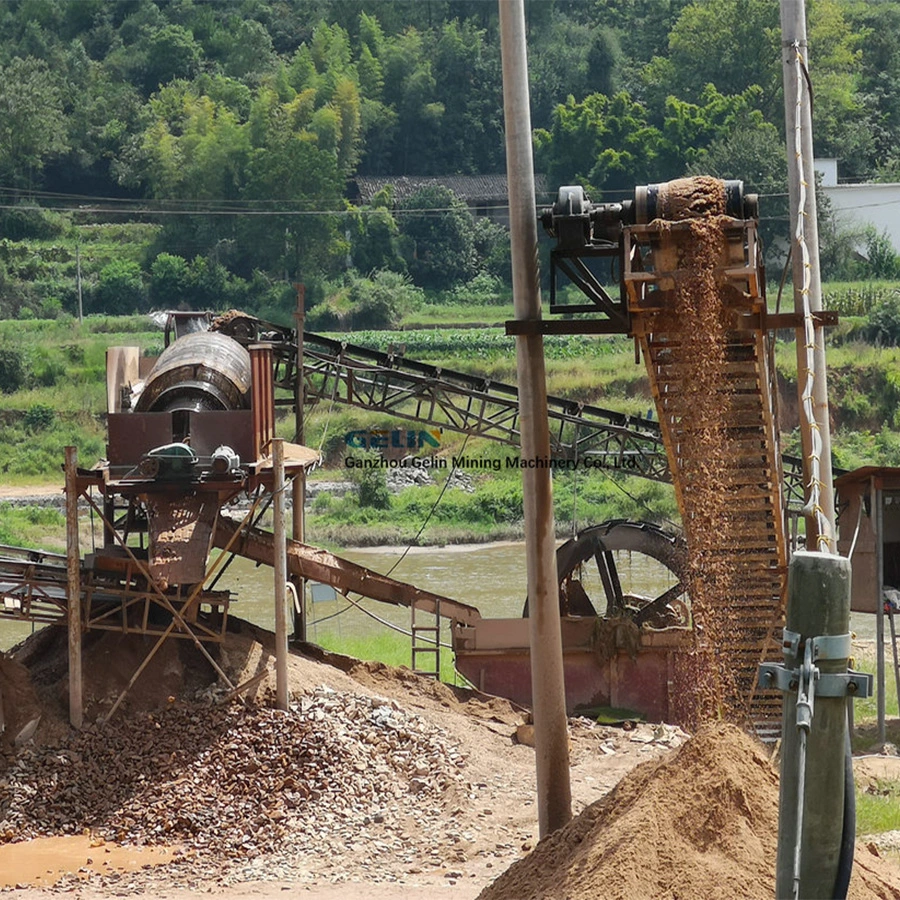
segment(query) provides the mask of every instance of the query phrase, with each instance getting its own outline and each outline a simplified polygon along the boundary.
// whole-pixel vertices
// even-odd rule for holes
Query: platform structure
[[[107,457],[90,467],[78,467],[76,448],[66,448],[66,475],[68,551],[66,555],[0,546],[0,619],[69,626],[71,662],[78,657],[82,636],[88,631],[109,631],[153,637],[157,641],[132,678],[132,685],[165,639],[178,638],[193,641],[232,692],[241,688],[230,683],[206,646],[224,640],[232,599],[230,592],[215,589],[218,573],[237,554],[278,570],[278,536],[257,526],[271,500],[278,480],[274,471],[276,359],[272,342],[253,341],[246,347],[226,335],[209,332],[210,315],[178,314],[166,329],[167,348],[158,360],[143,360],[137,347],[110,348],[107,361],[108,434]],[[351,593],[470,624],[480,617],[474,608],[358,566],[319,548],[284,538],[287,579],[324,582],[344,594]],[[295,443],[280,441],[279,463],[287,480],[301,478],[320,459],[317,452]],[[77,539],[85,509],[103,530],[100,544],[82,556]],[[213,559],[213,546],[223,552]]]
[[[784,462],[779,446],[777,399],[772,345],[776,329],[796,326],[795,316],[768,314],[757,233],[758,198],[743,194],[743,184],[702,177],[636,188],[633,202],[593,204],[580,186],[561,186],[556,204],[540,216],[545,229],[557,242],[551,253],[551,314],[569,314],[565,320],[507,323],[508,332],[629,334],[648,372],[668,472],[675,489],[686,537],[694,639],[668,651],[668,676],[663,688],[669,702],[695,689],[677,673],[690,653],[704,652],[728,660],[724,687],[730,716],[749,719],[763,735],[780,730],[781,695],[758,689],[757,668],[761,661],[779,660],[786,588],[788,492],[784,488]],[[585,298],[572,302],[555,290],[560,273],[580,289]],[[696,629],[703,620],[717,632],[711,640]],[[802,481],[792,493],[802,499]],[[672,680],[682,682],[672,698]],[[640,632],[643,644],[653,635]]]

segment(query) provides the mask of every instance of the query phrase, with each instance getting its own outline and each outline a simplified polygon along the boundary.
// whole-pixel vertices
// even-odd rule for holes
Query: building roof
[[[445,186],[468,204],[508,202],[507,174],[489,175],[404,176],[357,176],[350,184],[349,196],[355,202],[366,204],[371,202],[375,195],[387,185],[392,186],[395,203],[404,201],[422,189],[435,186]],[[545,177],[541,175],[535,175],[535,188],[539,201],[546,193]]]
[[[863,483],[875,478],[877,488],[889,485],[892,489],[900,485],[900,468],[885,466],[865,466],[845,473],[834,479],[835,486],[839,489],[846,489],[850,484]]]

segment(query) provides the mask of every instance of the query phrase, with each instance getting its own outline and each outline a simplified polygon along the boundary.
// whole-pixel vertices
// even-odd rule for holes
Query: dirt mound
[[[593,900],[600,895],[606,900],[730,897],[734,900],[769,900],[774,889],[778,818],[778,777],[759,744],[732,725],[706,726],[677,751],[658,762],[644,763],[623,779],[608,795],[591,805],[565,827],[542,841],[529,856],[517,862],[479,895],[479,900]],[[896,884],[896,869],[860,847],[850,898],[900,898]]]
[[[3,757],[12,752],[15,746],[29,738],[41,716],[41,711],[39,701],[31,685],[27,669],[15,661],[0,654],[0,771],[3,767]]]
[[[179,703],[156,713],[132,713],[69,735],[62,744],[24,753],[0,790],[0,843],[43,835],[82,833],[88,828],[106,840],[154,844],[176,842],[182,847],[225,860],[253,858],[269,851],[276,841],[292,842],[292,834],[314,833],[335,840],[349,830],[358,832],[379,812],[383,819],[416,814],[420,805],[439,817],[442,796],[458,792],[465,758],[439,730],[394,704],[322,688],[282,712],[257,704],[214,707]]]
[[[192,693],[215,680],[213,669],[191,642],[183,640],[168,640],[152,655],[133,685],[129,686],[131,679],[153,650],[157,640],[151,636],[113,632],[90,632],[83,638],[82,653],[84,715],[89,722],[107,713],[123,691],[128,690],[123,705],[123,710],[142,711],[164,707],[171,697]],[[68,722],[68,636],[65,628],[47,627],[29,637],[11,653],[11,658],[20,669],[43,713],[43,720],[37,737],[38,743],[59,740]]]

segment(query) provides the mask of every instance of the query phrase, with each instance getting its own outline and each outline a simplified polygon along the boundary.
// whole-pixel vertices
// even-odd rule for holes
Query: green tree
[[[781,102],[780,32],[778,4],[765,0],[696,0],[683,9],[669,33],[666,55],[653,58],[642,73],[649,104],[654,108],[661,108],[667,96],[672,95],[697,104],[706,86],[711,83],[724,95],[739,95],[752,85],[762,87],[765,116],[774,121],[783,113]]]
[[[549,185],[582,184],[590,192],[629,191],[635,184],[658,180],[656,162],[662,147],[662,133],[648,122],[647,109],[623,91],[612,98],[599,94],[592,94],[579,103],[571,96],[554,111],[551,130],[537,130],[535,134],[537,164],[546,172]]]
[[[380,196],[376,197],[371,206],[360,208],[349,208],[347,226],[350,236],[350,253],[353,267],[363,274],[376,270],[387,269],[405,272],[406,266],[398,246],[399,228],[395,218],[390,211],[390,192],[385,192]]]
[[[866,256],[869,272],[869,277],[879,280],[894,280],[900,273],[900,262],[887,232],[878,232],[873,225],[865,231],[866,245]]]
[[[160,253],[150,266],[149,297],[151,306],[160,309],[177,309],[182,303],[190,301],[190,279],[188,263],[184,258],[167,253]]]
[[[7,185],[22,188],[34,187],[34,181],[48,161],[68,150],[67,123],[57,80],[44,61],[30,58],[16,58],[0,69],[0,180]]]
[[[146,309],[145,294],[140,266],[135,262],[127,260],[117,260],[104,266],[100,273],[98,285],[94,291],[90,311],[94,313],[102,313],[112,315],[129,315]]]
[[[24,357],[20,349],[9,344],[0,344],[0,393],[14,393],[25,385],[26,371]]]
[[[704,158],[711,145],[718,140],[726,140],[735,132],[765,128],[764,118],[757,107],[761,89],[754,84],[738,96],[724,96],[710,83],[702,91],[699,104],[690,103],[673,96],[667,97],[662,131],[663,137],[657,178],[664,180],[680,176],[695,160]]]
[[[356,451],[353,455],[358,464],[347,471],[351,480],[356,485],[359,505],[365,508],[380,510],[388,510],[391,506],[391,497],[387,483],[386,470],[376,464],[382,458],[376,450]]]
[[[471,214],[463,201],[445,186],[423,188],[399,205],[398,220],[405,247],[404,251],[409,272],[415,284],[426,288],[443,289],[468,280],[475,274],[477,261],[475,253]]]
[[[341,209],[343,185],[335,154],[320,149],[309,133],[295,133],[286,129],[269,135],[266,145],[252,149],[247,167],[244,195],[249,199],[269,198],[268,215],[240,219],[234,224],[238,258],[244,261],[243,271],[261,268],[285,273],[288,279],[299,277],[301,272],[333,272],[344,259],[347,247],[339,235],[337,219],[320,215],[324,211]]]
[[[420,170],[435,174],[488,172],[501,170],[504,164],[504,147],[501,116],[497,113],[502,107],[502,91],[499,54],[486,43],[484,32],[468,24],[453,20],[441,28],[432,53],[432,68],[435,84],[435,101],[443,107],[437,126],[431,133],[431,146]]]
[[[310,327],[326,330],[335,329],[347,330],[399,328],[405,315],[421,306],[425,299],[421,289],[412,284],[404,274],[386,270],[372,272],[367,276],[361,276],[352,271],[344,275],[338,287],[332,290],[328,296],[313,308],[307,318]]]
[[[436,99],[436,82],[424,35],[411,28],[387,41],[382,60],[384,69],[385,97],[392,97],[392,104],[397,117],[396,131],[397,140],[390,158],[390,174],[435,174],[430,165],[429,152],[433,132],[440,127],[445,106]]]
[[[900,297],[896,293],[879,303],[869,316],[869,322],[866,331],[867,339],[881,346],[897,346],[900,342]]]
[[[166,87],[149,103],[153,119],[145,131],[137,153],[133,157],[130,172],[149,186],[152,195],[164,198],[179,197],[201,200],[235,199],[239,193],[250,149],[249,135],[232,110],[204,95],[200,95],[186,82],[180,81]]]
[[[746,193],[761,194],[760,229],[768,261],[775,266],[784,262],[783,241],[777,240],[787,235],[790,211],[787,190],[787,158],[784,144],[776,127],[762,120],[752,111],[747,111],[746,115],[736,117],[729,128],[725,130],[704,149],[696,154],[687,168],[688,174],[698,175],[702,174],[743,181]]]
[[[624,59],[618,35],[614,30],[607,28],[598,28],[595,32],[587,56],[586,80],[592,91],[610,96],[618,92],[622,87],[622,71]]]
[[[169,24],[155,31],[149,36],[147,43],[144,82],[145,91],[149,94],[175,79],[192,79],[197,73],[202,59],[202,51],[190,31],[178,25]]]
[[[868,130],[873,144],[872,148],[878,181],[900,181],[900,75],[900,42],[895,38],[900,31],[900,4],[855,2],[849,5],[846,11],[852,32],[864,35],[864,51],[859,56],[858,91],[863,100]]]
[[[229,29],[219,29],[217,51],[225,75],[251,83],[258,83],[268,74],[275,70],[277,59],[270,34],[262,23],[253,19],[234,16],[229,18]]]
[[[227,269],[210,258],[198,256],[191,261],[189,268],[189,278],[190,304],[192,308],[203,309],[222,309],[229,305],[228,298],[232,292],[233,282],[229,277]]]

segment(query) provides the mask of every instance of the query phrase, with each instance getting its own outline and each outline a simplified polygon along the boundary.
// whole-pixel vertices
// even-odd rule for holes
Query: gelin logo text
[[[350,431],[344,435],[346,445],[351,448],[373,450],[392,449],[407,450],[411,451],[426,448],[439,448],[442,429],[419,430],[405,429],[374,429]]]

